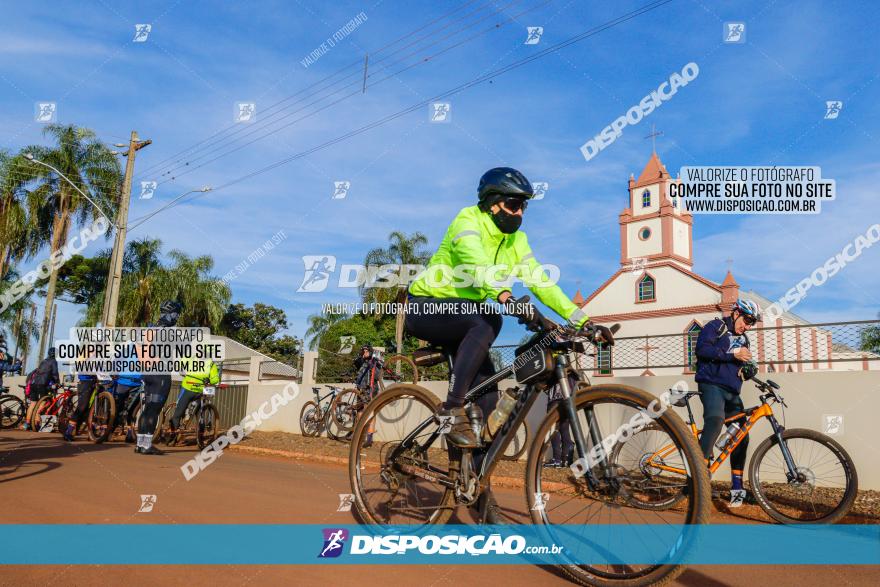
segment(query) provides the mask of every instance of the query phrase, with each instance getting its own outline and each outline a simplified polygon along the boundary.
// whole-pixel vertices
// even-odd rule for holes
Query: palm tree
[[[416,232],[409,236],[399,231],[394,231],[388,235],[390,245],[386,248],[376,248],[369,251],[366,256],[365,263],[368,267],[395,264],[399,266],[408,265],[426,265],[431,255],[422,248],[428,244],[428,238],[420,232]],[[365,303],[397,303],[400,308],[405,306],[408,283],[401,283],[396,287],[379,287],[366,284],[360,287],[360,292]],[[405,314],[399,310],[396,314],[395,338],[397,352],[403,352],[403,331]]]
[[[72,125],[50,124],[44,130],[44,134],[52,136],[57,144],[53,147],[29,146],[22,151],[55,168],[81,190],[89,195],[104,211],[115,217],[119,201],[122,174],[120,163],[108,147],[98,139],[93,131]],[[101,214],[79,191],[53,171],[35,162],[20,165],[24,178],[35,186],[28,192],[29,230],[40,244],[48,243],[52,255],[65,246],[71,228],[85,224],[89,219],[96,220]],[[47,286],[45,310],[42,323],[39,356],[43,356],[47,339],[48,323],[54,301],[58,271],[52,269]]]
[[[30,258],[37,253],[41,245],[28,228],[29,221],[25,204],[27,176],[24,166],[31,164],[22,156],[14,157],[4,150],[0,150],[0,281],[10,271],[14,263]]]
[[[231,290],[221,279],[209,275],[215,263],[210,256],[190,257],[181,251],[173,250],[169,253],[170,265],[162,264],[162,240],[145,238],[128,242],[123,260],[123,271],[120,288],[118,314],[119,325],[142,326],[157,320],[161,303],[168,299],[180,301],[183,307],[178,325],[218,328],[231,298]],[[102,299],[95,299],[86,309],[84,324],[95,324],[101,317]]]
[[[308,319],[309,326],[304,336],[308,341],[309,349],[313,351],[317,349],[321,339],[329,329],[333,325],[347,318],[347,314],[335,313],[322,313],[310,315]]]
[[[0,327],[9,331],[12,336],[8,338],[10,347],[23,348],[27,347],[31,339],[36,339],[37,331],[35,325],[30,323],[28,319],[33,302],[30,293],[11,304],[0,314]],[[9,267],[4,276],[0,278],[0,295],[20,278],[14,267]]]

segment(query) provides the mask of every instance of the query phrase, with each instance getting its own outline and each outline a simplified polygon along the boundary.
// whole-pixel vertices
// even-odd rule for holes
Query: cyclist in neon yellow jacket
[[[587,315],[555,284],[535,258],[525,233],[519,230],[528,201],[534,196],[532,185],[519,171],[509,168],[494,168],[482,176],[478,190],[479,205],[462,209],[447,230],[444,239],[425,270],[409,287],[409,300],[412,305],[405,322],[407,331],[415,337],[446,347],[453,355],[454,367],[450,379],[448,397],[439,415],[452,416],[453,428],[446,436],[449,441],[461,447],[474,447],[478,444],[463,408],[465,393],[479,382],[496,373],[488,352],[501,328],[502,319],[496,308],[483,302],[490,299],[499,302],[507,312],[529,323],[537,318],[527,296],[516,302],[511,294],[512,281],[518,278],[545,304],[575,326],[580,327],[588,320]],[[487,415],[497,400],[497,386],[494,393],[487,394],[479,404]]]
[[[181,387],[175,410],[170,423],[171,429],[171,439],[179,426],[181,418],[182,418],[189,404],[197,398],[198,394],[202,393],[206,385],[215,386],[220,383],[220,374],[218,366],[212,360],[200,360],[204,366],[200,369],[188,370],[184,378],[181,383]],[[195,362],[190,358],[190,364]]]

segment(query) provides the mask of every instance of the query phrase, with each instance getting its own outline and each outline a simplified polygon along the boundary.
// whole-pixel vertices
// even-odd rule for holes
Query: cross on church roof
[[[645,139],[652,138],[652,152],[656,153],[656,137],[664,135],[662,131],[656,131],[654,124],[652,122],[652,132],[648,135],[644,137]]]

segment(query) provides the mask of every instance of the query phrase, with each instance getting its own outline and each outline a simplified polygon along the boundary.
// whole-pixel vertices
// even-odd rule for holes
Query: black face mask
[[[491,214],[492,219],[501,232],[507,234],[515,233],[521,225],[522,221],[522,216],[517,214],[512,214],[506,211],[502,208],[499,208],[498,212]]]

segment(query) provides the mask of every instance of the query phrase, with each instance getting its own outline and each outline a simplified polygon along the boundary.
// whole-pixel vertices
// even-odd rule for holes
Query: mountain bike
[[[331,404],[328,414],[330,420],[327,425],[328,435],[336,439],[348,438],[355,426],[359,415],[371,399],[384,392],[386,388],[394,384],[405,382],[414,384],[418,383],[418,370],[412,358],[402,355],[392,355],[385,359],[374,357],[370,359],[373,363],[370,369],[369,379],[362,388],[351,388],[341,391]]]
[[[787,429],[778,422],[770,405],[777,403],[787,408],[776,382],[751,378],[760,392],[760,404],[725,419],[732,434],[709,465],[710,474],[714,474],[760,419],[767,418],[773,433],[757,447],[749,463],[749,484],[758,504],[771,519],[784,524],[829,524],[837,522],[849,512],[858,493],[857,473],[852,459],[839,443],[824,434],[808,429]],[[684,472],[681,468],[666,462],[666,454],[672,447],[654,437],[655,430],[650,426],[637,433],[627,442],[615,447],[610,460],[642,475],[642,489],[630,495],[630,504],[639,508],[663,510],[674,506],[684,497],[678,489],[673,487]],[[703,430],[697,428],[690,404],[691,397],[700,395],[700,391],[690,391],[681,395],[673,404],[687,409],[688,417],[687,424],[697,440]]]
[[[165,440],[167,444],[173,446],[185,444],[190,439],[195,438],[197,446],[202,449],[211,444],[219,435],[221,424],[219,412],[213,402],[217,388],[226,387],[222,385],[214,386],[208,385],[209,381],[205,379],[203,389],[188,405],[174,435],[171,434],[170,425],[177,403],[169,404],[164,410],[153,441],[157,441],[156,435]]]
[[[117,383],[112,380],[98,380],[89,398],[89,409],[87,419],[87,429],[90,440],[98,444],[105,442],[111,436],[116,424],[117,410],[116,393]]]
[[[24,400],[14,395],[10,394],[8,387],[0,387],[0,429],[11,429],[16,427],[26,417],[27,407]],[[25,385],[19,385],[23,390]]]
[[[610,330],[590,325],[581,330],[560,327],[543,318],[533,337],[517,349],[515,361],[470,390],[466,396],[466,409],[503,379],[513,376],[518,384],[516,401],[498,432],[479,449],[461,449],[451,445],[444,447],[443,434],[448,424],[436,416],[443,404],[431,391],[414,384],[395,384],[368,404],[354,429],[349,458],[349,477],[355,500],[354,514],[361,523],[391,526],[447,523],[458,506],[473,506],[490,485],[491,477],[502,454],[538,397],[558,382],[563,400],[546,415],[530,441],[525,472],[526,503],[532,523],[564,547],[556,568],[581,585],[646,585],[673,578],[684,569],[675,562],[656,564],[585,564],[570,558],[567,549],[586,545],[558,537],[558,524],[571,528],[590,523],[617,524],[660,524],[675,529],[662,537],[669,540],[667,552],[685,552],[693,540],[686,525],[707,523],[711,498],[708,473],[697,443],[680,417],[670,409],[650,416],[676,447],[668,457],[692,473],[679,479],[685,498],[676,508],[654,513],[626,505],[632,485],[632,475],[610,464],[603,446],[604,435],[616,431],[635,417],[647,418],[656,397],[627,385],[579,383],[573,390],[567,376],[578,354],[585,353],[590,344],[613,344]],[[542,466],[551,456],[550,435],[557,430],[563,410],[570,421],[578,461],[587,463],[579,472]],[[361,446],[371,420],[376,426],[373,446],[364,450]]]
[[[74,387],[70,385],[64,385],[55,389],[48,395],[37,401],[33,411],[31,425],[32,429],[36,431],[44,431],[44,427],[52,426],[50,430],[59,431],[65,430],[69,421],[76,409],[76,392]]]
[[[329,409],[338,393],[342,391],[339,387],[329,386],[330,392],[322,397],[320,395],[320,387],[312,387],[313,392],[315,399],[307,402],[303,405],[300,416],[300,424],[302,435],[308,437],[315,437],[320,436],[321,432],[325,429],[325,421],[329,413]],[[330,401],[323,404],[321,402],[329,397]]]

